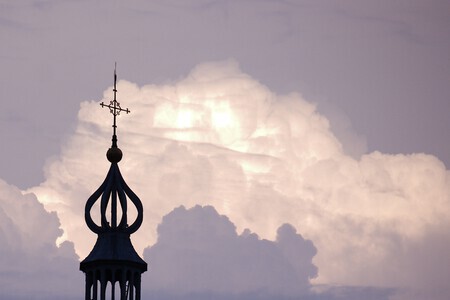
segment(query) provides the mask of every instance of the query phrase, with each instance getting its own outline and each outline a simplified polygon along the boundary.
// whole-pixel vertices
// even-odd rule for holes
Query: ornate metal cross
[[[117,88],[116,87],[117,77],[116,73],[116,69],[115,67],[114,74],[114,87],[113,91],[114,93],[114,99],[109,102],[111,103],[107,104],[103,102],[100,103],[101,106],[109,108],[110,112],[113,116],[113,126],[112,124],[113,130],[113,146],[117,146],[116,143],[117,139],[116,134],[116,127],[117,129],[116,120],[116,116],[120,115],[120,112],[123,111],[127,113],[127,114],[131,112],[130,111],[127,107],[126,109],[121,108],[120,104],[116,99]]]

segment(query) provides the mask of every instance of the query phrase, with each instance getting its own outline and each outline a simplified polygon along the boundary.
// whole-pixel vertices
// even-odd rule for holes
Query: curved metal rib
[[[104,181],[101,185],[89,198],[86,203],[85,210],[85,221],[90,230],[98,234],[110,231],[120,231],[129,234],[131,234],[138,230],[142,223],[143,219],[143,207],[139,198],[129,187],[124,180],[121,174],[117,163],[112,163],[107,175]],[[129,227],[127,223],[127,195],[137,210],[137,218]],[[100,209],[101,215],[101,226],[97,225],[93,220],[91,216],[91,210],[95,202],[101,197]],[[113,206],[117,205],[117,197],[122,211],[122,216],[118,225],[117,223],[117,210],[114,206],[111,213],[111,223],[107,221],[106,212],[110,199],[112,207]]]

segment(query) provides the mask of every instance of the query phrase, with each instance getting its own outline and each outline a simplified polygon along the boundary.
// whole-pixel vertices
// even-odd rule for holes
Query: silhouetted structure
[[[132,245],[130,235],[139,229],[143,220],[143,209],[141,201],[125,182],[119,170],[118,163],[122,157],[122,151],[117,147],[116,124],[116,117],[122,111],[129,113],[129,109],[122,109],[116,99],[116,84],[117,78],[115,70],[114,75],[114,99],[107,105],[102,102],[101,107],[108,107],[113,115],[113,128],[112,145],[107,152],[107,157],[111,164],[110,168],[105,180],[87,201],[85,208],[85,218],[88,228],[99,236],[92,251],[80,264],[80,268],[86,275],[85,300],[105,300],[109,293],[108,299],[116,299],[116,293],[120,289],[120,300],[141,300],[141,274],[147,270],[147,263],[139,257]],[[127,222],[127,195],[138,211],[136,219],[130,226]],[[101,219],[100,226],[95,223],[91,216],[91,210],[94,204],[101,196],[100,209]],[[118,204],[120,205],[121,216],[118,220]],[[118,290],[116,291],[116,285],[118,285]]]

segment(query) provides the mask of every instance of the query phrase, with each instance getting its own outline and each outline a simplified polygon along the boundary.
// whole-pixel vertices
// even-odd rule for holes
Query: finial
[[[120,104],[117,100],[116,96],[117,92],[117,86],[116,88],[117,81],[116,66],[115,62],[114,75],[114,89],[113,87],[114,96],[113,101],[112,99],[108,105],[103,102],[100,103],[101,106],[109,108],[110,112],[113,116],[113,126],[112,145],[109,149],[107,153],[107,157],[109,161],[113,163],[117,163],[121,160],[122,156],[122,151],[117,147],[117,142],[116,127],[117,129],[116,120],[116,116],[120,115],[120,112],[123,111],[128,114],[131,111],[127,108],[125,109],[121,108]]]

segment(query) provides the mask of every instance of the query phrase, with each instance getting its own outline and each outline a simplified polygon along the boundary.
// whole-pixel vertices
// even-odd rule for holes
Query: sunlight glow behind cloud
[[[396,286],[418,289],[445,289],[444,279],[450,277],[450,261],[429,260],[433,267],[417,270],[413,268],[435,251],[442,253],[450,248],[450,238],[446,234],[450,218],[449,182],[447,170],[437,158],[425,154],[391,155],[376,152],[364,155],[358,161],[343,152],[341,144],[330,130],[328,120],[317,112],[315,106],[302,98],[300,94],[277,95],[242,71],[234,61],[200,64],[185,78],[172,84],[139,86],[123,80],[118,83],[118,98],[122,105],[131,109],[132,115],[119,117],[118,139],[125,156],[120,165],[124,178],[144,202],[145,218],[143,229],[133,237],[139,251],[156,242],[156,227],[163,216],[179,206],[212,205],[219,213],[231,217],[239,232],[248,228],[263,238],[274,240],[276,231],[283,223],[290,223],[317,247],[318,253],[314,260],[319,270],[318,283],[391,287]],[[63,147],[60,157],[49,163],[46,169],[46,181],[32,190],[49,210],[57,211],[68,239],[74,241],[77,253],[83,258],[93,244],[94,236],[88,232],[82,217],[85,201],[103,180],[109,164],[103,156],[110,144],[110,114],[98,107],[99,100],[81,103],[76,131]],[[104,93],[104,99],[111,99],[111,88]],[[425,240],[431,231],[437,239]],[[426,243],[440,243],[438,249]],[[409,249],[425,249],[422,253]],[[442,263],[449,268],[438,268]]]

